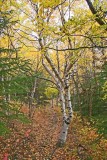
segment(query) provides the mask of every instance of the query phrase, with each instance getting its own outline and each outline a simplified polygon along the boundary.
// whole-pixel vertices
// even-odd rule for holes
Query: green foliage
[[[1,99],[0,103],[1,111],[2,112],[6,114],[6,112],[11,115],[10,119],[11,118],[13,113],[13,117],[15,116],[14,113],[17,113],[18,109],[12,106],[15,106],[15,101],[20,101],[24,100],[25,96],[29,91],[31,86],[30,82],[31,82],[30,70],[31,72],[30,64],[28,60],[23,60],[19,58],[11,58],[5,57],[0,59],[0,79],[1,83],[0,88],[0,95]],[[9,116],[8,117],[9,119]]]
[[[31,122],[28,118],[28,117],[21,113],[17,115],[17,119],[21,121],[23,123],[27,124]]]
[[[25,97],[28,93],[32,84],[31,82],[32,78],[31,73],[32,72],[31,65],[30,61],[20,58],[15,58],[15,55],[18,50],[14,48],[9,48],[7,45],[7,48],[2,48],[4,47],[0,46],[0,55],[1,53],[0,62],[0,134],[3,135],[9,133],[8,123],[15,119],[19,120],[24,123],[28,123],[30,121],[24,115],[20,113],[19,108],[20,110],[20,101],[24,101]],[[5,36],[6,32],[5,31],[11,26],[17,23],[15,22],[17,21],[12,21],[11,18],[9,18],[13,11],[8,11],[10,12],[1,12],[0,25],[2,35],[4,34]],[[17,103],[19,100],[19,104]]]
[[[107,81],[106,81],[103,86],[102,88],[103,88],[104,95],[103,100],[107,100]]]
[[[101,114],[99,113],[104,113],[106,110],[106,99],[103,98],[106,96],[106,80],[107,68],[107,64],[105,63],[103,67],[101,72],[99,73],[97,73],[96,78],[94,77],[90,79],[92,80],[86,79],[82,85],[84,90],[85,91],[80,94],[81,100],[81,108],[84,108],[82,109],[83,113],[84,114],[88,114],[89,113],[89,109],[88,107],[90,106],[87,106],[87,104],[88,103],[89,104],[90,94],[92,91],[93,96],[91,97],[92,99],[92,104],[93,108],[92,111],[93,109],[92,113],[93,111],[92,115]],[[87,97],[86,99],[86,94],[88,94],[89,95],[87,100]],[[87,102],[86,104],[86,101],[89,101]],[[90,88],[91,85],[91,90]],[[97,81],[97,85],[96,83]],[[76,97],[77,99],[77,96]],[[85,112],[86,110],[86,113]]]
[[[106,111],[104,115],[104,112],[102,115],[102,113],[98,115],[92,117],[91,120],[92,123],[94,127],[98,128],[98,133],[103,135],[105,135],[103,136],[107,138],[107,114]]]
[[[96,77],[91,78],[91,80],[88,79],[84,81],[84,83],[82,85],[85,91],[79,94],[80,99],[80,102],[78,102],[78,94],[76,95],[75,96],[75,100],[76,102],[74,110],[80,111],[82,116],[86,116],[89,117],[90,111],[90,107],[92,107],[91,110],[91,116],[90,118],[94,119],[95,122],[94,125],[96,124],[96,126],[98,129],[100,133],[104,133],[105,136],[107,133],[107,129],[106,125],[107,121],[107,115],[106,117],[107,111],[107,107],[106,94],[107,94],[106,90],[106,86],[107,68],[107,63],[105,63],[103,67],[101,72],[99,73],[97,73]],[[90,101],[91,99],[91,103],[90,105]],[[96,83],[97,81],[97,85]]]
[[[36,80],[37,85],[34,97],[37,105],[45,105],[46,101],[47,103],[47,98],[45,92],[46,88],[49,86],[49,82],[45,80],[44,79],[45,76],[43,72],[37,72],[39,73],[35,73],[37,74],[33,76],[38,79],[36,79],[37,81]]]
[[[3,136],[9,133],[9,129],[7,128],[6,124],[0,121],[0,136]]]
[[[25,94],[27,93],[29,89],[28,88],[29,85],[28,86],[24,84],[29,84],[29,83],[30,79],[31,81],[30,74],[31,69],[29,65],[29,61],[27,59],[26,61],[19,58],[20,59],[14,58],[9,58],[5,57],[7,58],[1,58],[0,61],[0,66],[1,70],[0,71],[1,78],[0,95],[4,97],[5,95],[5,97],[9,95],[12,97],[10,98],[16,98],[16,99],[19,97],[14,95]]]
[[[0,11],[0,33],[5,34],[6,29],[14,25],[18,22],[17,20],[15,21],[12,20],[12,15],[13,17],[14,11],[13,10],[9,10],[7,11],[3,11],[5,12]],[[5,50],[6,52],[6,49]],[[12,51],[12,50],[11,49],[11,51]]]
[[[46,87],[45,93],[47,97],[47,98],[52,99],[57,97],[58,95],[58,90],[55,88],[48,87],[47,89]]]

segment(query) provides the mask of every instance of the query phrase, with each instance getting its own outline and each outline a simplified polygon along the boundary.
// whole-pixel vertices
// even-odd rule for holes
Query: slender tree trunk
[[[92,115],[92,100],[93,92],[91,87],[90,89],[89,93],[90,91],[89,104],[89,117],[93,116]],[[90,83],[90,85],[91,85],[91,84]]]
[[[36,90],[37,82],[37,78],[35,78],[34,85],[29,97],[29,117],[32,117],[34,109],[33,104],[32,104],[34,99],[34,95]]]
[[[54,106],[54,99],[52,98],[51,103],[52,109]]]
[[[72,112],[73,114],[72,110],[71,97],[70,90],[70,86],[68,86],[68,82],[66,80],[67,85],[67,89],[66,87],[65,90],[61,88],[60,93],[61,103],[62,101],[61,105],[62,103],[63,118],[63,122],[62,126],[61,131],[58,142],[58,146],[63,146],[65,143],[67,138],[68,130],[70,124],[72,119]],[[64,91],[66,95],[65,97],[64,95]]]

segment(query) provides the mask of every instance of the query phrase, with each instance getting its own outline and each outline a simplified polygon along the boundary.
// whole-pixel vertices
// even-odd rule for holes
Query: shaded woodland
[[[21,0],[1,0],[0,3],[0,152],[0,160],[85,160],[106,160],[107,158],[107,102],[107,1],[93,0],[95,1],[87,0]]]

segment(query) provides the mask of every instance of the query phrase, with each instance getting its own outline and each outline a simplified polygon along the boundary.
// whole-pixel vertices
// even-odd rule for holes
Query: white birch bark
[[[71,99],[70,90],[69,81],[68,77],[65,77],[65,85],[66,87],[64,91],[65,91],[65,96],[61,93],[63,93],[62,90],[60,94],[61,94],[62,107],[63,113],[63,123],[61,131],[59,138],[58,143],[59,146],[63,146],[65,144],[67,137],[68,130],[70,123],[72,119],[72,113],[73,115],[72,108]],[[68,111],[67,113],[65,112]]]
[[[42,62],[42,63],[45,69],[49,74],[50,76],[51,74],[51,76],[55,81],[57,85],[58,81],[54,74],[45,63],[43,59]]]
[[[63,120],[65,120],[67,116],[66,113],[65,98],[64,93],[64,92],[61,86],[60,89],[60,97],[62,109],[63,115]]]
[[[69,83],[68,85],[69,79],[67,79],[69,74],[68,72],[69,72],[72,67],[72,66],[69,62],[69,60],[66,60],[66,64],[65,71],[63,73],[63,79],[62,76],[60,72],[61,72],[61,71],[59,67],[60,67],[60,63],[59,58],[57,53],[57,63],[59,64],[55,65],[52,60],[49,56],[47,50],[47,49],[44,51],[42,63],[45,69],[53,79],[53,80],[55,83],[60,94],[61,103],[63,115],[63,122],[61,132],[59,137],[58,144],[59,145],[61,146],[62,145],[66,142],[68,130],[72,117],[72,107],[71,102]],[[39,35],[39,44],[41,48],[41,51],[44,47],[45,43],[44,41],[45,41],[42,37],[42,31]],[[63,18],[62,20],[64,23],[64,16],[61,17]],[[48,65],[43,61],[46,60],[48,64]],[[69,43],[71,44],[70,41],[69,39]],[[63,14],[64,13],[60,14],[63,15]]]
[[[43,60],[43,64],[46,70],[53,78],[57,84],[59,92],[60,92],[60,96],[62,109],[63,115],[63,122],[61,131],[58,142],[58,145],[61,146],[66,142],[67,136],[69,125],[71,121],[72,117],[72,110],[71,97],[70,92],[69,77],[65,75],[69,74],[65,71],[64,78],[64,80],[62,80],[58,71],[56,67],[53,63],[49,56],[47,55],[45,55],[45,57],[51,68],[52,69],[48,68],[48,67],[44,62]]]
[[[62,127],[60,135],[58,141],[57,145],[61,147],[62,146],[65,144],[67,137],[69,125],[64,121]]]
[[[64,85],[61,77],[57,69],[48,55],[46,53],[45,57],[47,61],[50,65],[55,75],[58,79],[62,85]]]
[[[73,117],[73,112],[71,100],[70,87],[68,89],[68,107],[69,113],[68,111],[69,114],[69,118],[71,122],[71,118]]]

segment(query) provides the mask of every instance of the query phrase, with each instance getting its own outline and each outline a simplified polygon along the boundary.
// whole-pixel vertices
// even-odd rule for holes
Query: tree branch
[[[93,5],[91,1],[92,0],[86,0],[87,4],[88,4],[89,8],[94,16],[95,15],[96,15],[95,19],[99,25],[105,25],[106,24],[103,20],[99,15],[98,12]],[[107,31],[107,27],[105,30]]]
[[[98,49],[107,48],[107,46],[81,46],[83,47],[71,48],[58,49],[50,47],[45,47],[48,49],[58,51],[67,51],[74,50],[85,49],[98,48]]]

